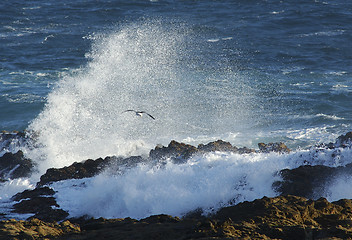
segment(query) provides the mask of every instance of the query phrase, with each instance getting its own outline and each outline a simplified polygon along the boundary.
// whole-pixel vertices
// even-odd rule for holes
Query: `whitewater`
[[[69,68],[55,68],[55,72],[14,70],[6,75],[17,79],[21,74],[31,79],[39,79],[39,93],[1,93],[9,104],[23,104],[20,110],[30,104],[44,103],[40,113],[28,122],[25,128],[30,141],[23,139],[14,139],[10,142],[0,141],[0,155],[20,150],[38,165],[29,178],[10,179],[0,184],[0,208],[7,218],[27,219],[28,214],[15,214],[11,212],[12,196],[26,189],[34,189],[41,176],[50,168],[61,168],[84,160],[110,156],[124,157],[141,156],[146,160],[133,166],[118,169],[113,164],[92,178],[65,180],[48,184],[54,190],[57,203],[73,217],[86,216],[112,218],[130,217],[139,219],[158,214],[168,214],[181,217],[190,212],[199,209],[205,214],[213,213],[222,207],[256,199],[264,196],[273,197],[279,194],[273,187],[273,183],[281,179],[279,171],[283,169],[293,169],[303,165],[322,165],[332,167],[344,166],[352,162],[351,145],[334,149],[319,147],[323,143],[335,142],[338,136],[351,130],[350,100],[352,91],[350,70],[335,66],[328,69],[318,56],[325,55],[321,48],[313,62],[323,63],[315,65],[308,60],[304,62],[300,54],[305,55],[305,49],[294,53],[284,52],[287,46],[277,46],[277,49],[255,49],[251,52],[242,45],[241,32],[229,31],[227,27],[221,31],[214,27],[217,23],[188,23],[173,15],[172,20],[161,17],[141,18],[137,20],[120,22],[101,31],[95,29],[81,37],[91,45],[84,53],[84,64]],[[242,154],[227,152],[213,152],[193,155],[187,162],[176,163],[169,159],[157,160],[147,158],[150,150],[174,140],[193,145],[204,144],[219,139],[227,141],[236,146],[257,149],[260,142],[283,142],[293,150],[289,153],[257,152]],[[335,176],[334,181],[316,190],[315,197],[325,197],[330,201],[352,197],[351,176]],[[296,39],[303,48],[321,39],[349,36],[351,29],[332,28],[289,33],[287,39]],[[45,32],[39,44],[49,44],[59,36],[54,32]],[[265,13],[272,18],[291,13],[287,10],[271,9]],[[139,117],[130,112],[124,113],[128,109],[145,111],[154,116],[155,120],[145,116]],[[10,80],[3,78],[0,86],[11,85]],[[252,19],[243,19],[239,25],[244,24]]]

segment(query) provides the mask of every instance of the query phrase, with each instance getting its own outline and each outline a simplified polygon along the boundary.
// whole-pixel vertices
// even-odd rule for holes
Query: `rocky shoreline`
[[[317,199],[313,194],[313,189],[322,186],[334,176],[340,174],[352,175],[352,164],[339,167],[331,167],[307,164],[294,169],[284,169],[279,172],[281,179],[273,184],[273,188],[281,195],[274,198],[265,197],[251,202],[245,202],[229,207],[222,208],[211,216],[203,216],[201,210],[196,210],[181,218],[164,215],[152,216],[141,220],[129,219],[93,219],[86,217],[78,219],[68,219],[69,214],[58,205],[54,196],[55,192],[49,185],[54,182],[69,179],[77,179],[93,177],[110,165],[116,171],[123,167],[132,167],[144,161],[163,161],[170,158],[175,164],[181,164],[185,162],[192,156],[216,151],[231,152],[239,154],[263,153],[276,152],[282,154],[290,153],[290,149],[283,143],[258,143],[259,150],[245,148],[239,148],[221,140],[205,144],[194,146],[173,141],[167,146],[157,146],[151,150],[148,157],[134,156],[127,158],[122,158],[114,156],[74,163],[69,166],[57,169],[53,168],[49,169],[41,177],[35,189],[16,194],[11,198],[15,202],[12,211],[16,213],[33,215],[26,221],[6,220],[0,222],[1,233],[0,239],[96,239],[97,237],[107,239],[257,239],[332,239],[352,239],[352,200],[342,200],[330,203],[326,199],[308,200],[310,198]],[[37,165],[30,159],[26,159],[20,150],[15,153],[7,153],[0,157],[0,178],[2,182],[22,177],[28,177]],[[338,156],[340,148],[351,148],[352,132],[341,136],[333,143],[316,146],[313,151],[333,150],[332,157]],[[20,139],[26,134],[22,133],[2,133],[0,139],[3,144],[10,144],[13,139]]]
[[[314,201],[301,197],[288,195],[271,198],[266,197],[250,202],[245,202],[229,207],[222,208],[214,215],[205,217],[196,212],[190,213],[181,219],[166,215],[155,215],[138,221],[130,218],[118,219],[91,219],[83,218],[66,220],[62,222],[46,222],[36,218],[26,221],[9,220],[0,222],[0,239],[298,239],[352,239],[352,200],[342,200],[330,203],[324,197]]]

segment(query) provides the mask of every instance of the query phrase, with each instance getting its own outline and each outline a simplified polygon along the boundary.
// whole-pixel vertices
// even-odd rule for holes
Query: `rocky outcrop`
[[[23,152],[21,151],[16,152],[18,153],[13,153],[9,152],[4,154],[0,159],[0,179],[6,180],[7,179],[13,179],[23,177],[29,177],[31,174],[35,165],[30,159],[24,157]]]
[[[232,146],[231,143],[220,140],[215,141],[207,144],[199,144],[198,147],[183,143],[180,143],[174,140],[172,140],[167,147],[163,146],[157,146],[152,150],[150,151],[149,156],[152,159],[165,159],[170,158],[176,163],[180,163],[184,162],[193,155],[196,154],[219,151],[228,152],[232,152],[242,154],[255,152],[255,150],[246,147],[240,148],[235,147],[237,146]]]
[[[237,205],[220,209],[216,214],[206,217],[202,216],[181,218],[164,215],[152,216],[138,221],[130,218],[120,219],[83,219],[71,219],[60,224],[43,222],[37,219],[29,221],[0,221],[1,238],[6,239],[39,239],[43,238],[50,239],[125,239],[161,239],[165,240],[172,239],[286,239],[290,240],[311,239],[352,239],[352,200],[345,199],[331,203],[322,197],[315,201],[291,195],[272,198],[265,197],[251,202],[244,202]]]
[[[262,152],[267,153],[271,152],[288,153],[292,151],[283,143],[281,142],[277,143],[267,143],[269,144],[262,143],[258,143],[259,151]]]
[[[17,201],[17,202],[23,199],[26,199],[34,197],[43,196],[51,196],[55,194],[55,191],[52,189],[48,187],[39,187],[41,188],[36,188],[33,190],[26,190],[20,193],[15,194],[10,200]]]
[[[71,165],[67,167],[59,168],[49,168],[44,175],[41,176],[37,186],[42,186],[46,184],[58,181],[69,179],[78,179],[92,177],[100,172],[103,167],[110,163],[111,158],[108,157],[104,159],[100,158],[95,160],[90,159],[79,163],[76,162]]]
[[[198,146],[198,150],[206,152],[218,151],[233,152],[238,152],[238,148],[236,146],[232,146],[231,143],[223,141],[224,140],[216,140],[218,141],[211,142],[205,145],[203,144],[199,144]]]
[[[66,221],[62,222],[59,224],[55,222],[51,223],[45,222],[38,219],[33,219],[29,221],[18,221],[11,219],[12,220],[0,221],[0,239],[45,239],[56,239],[59,237],[66,236],[73,233],[81,233],[81,230],[79,226],[71,223],[72,222]]]
[[[321,198],[315,201],[300,197],[287,195],[274,198],[266,198],[258,199],[252,202],[247,202],[241,203],[235,206],[221,209],[213,218],[218,219],[221,226],[238,233],[237,237],[263,238],[274,239],[323,239],[335,237],[345,239],[352,237],[352,200],[342,200],[332,203],[328,202],[325,198]]]
[[[288,194],[310,198],[316,198],[322,195],[325,191],[325,187],[329,182],[334,180],[335,177],[343,175],[348,176],[352,176],[352,164],[348,164],[345,166],[335,167],[331,167],[319,165],[314,166],[308,165],[301,166],[297,168],[293,169],[285,169],[280,171],[279,174],[281,176],[282,180],[274,182],[273,187],[274,189],[283,195],[288,195]]]
[[[57,203],[54,197],[54,190],[48,187],[41,187],[43,188],[38,187],[33,190],[26,190],[13,196],[12,200],[16,202],[13,206],[13,212],[17,213],[26,214],[34,214],[30,219],[35,218],[42,219],[40,220],[51,222],[56,221],[60,221],[66,218],[69,214],[65,211],[58,208],[60,207]]]
[[[183,143],[179,143],[179,142],[172,140],[167,147],[161,146],[156,146],[155,149],[150,151],[149,156],[150,158],[155,159],[161,159],[170,158],[174,160],[174,162],[183,162],[193,155],[194,153],[199,152],[197,148],[191,145]]]
[[[98,174],[108,166],[113,166],[115,171],[118,171],[118,167],[124,167],[128,166],[131,167],[144,160],[139,156],[133,156],[128,158],[107,157],[103,159],[99,158],[95,160],[90,159],[79,163],[76,162],[71,165],[67,167],[59,168],[51,168],[47,170],[45,174],[40,177],[40,181],[36,185],[40,187],[53,182],[70,179],[79,179],[92,177]]]

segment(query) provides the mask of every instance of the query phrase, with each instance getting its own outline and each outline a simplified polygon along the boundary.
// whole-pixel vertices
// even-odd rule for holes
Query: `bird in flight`
[[[135,112],[136,115],[140,117],[144,116],[142,115],[144,114],[148,115],[150,117],[154,120],[156,119],[151,115],[148,113],[144,111],[129,110],[127,110],[122,113],[129,112]]]

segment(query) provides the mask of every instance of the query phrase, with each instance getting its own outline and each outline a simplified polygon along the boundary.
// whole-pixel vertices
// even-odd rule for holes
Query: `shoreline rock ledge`
[[[180,239],[290,239],[294,240],[309,239],[352,239],[352,200],[345,199],[330,203],[324,197],[317,200],[309,200],[302,197],[288,195],[271,198],[264,197],[253,201],[240,203],[234,206],[223,208],[213,215],[207,217],[196,214],[190,214],[182,218],[165,215],[157,215],[139,220],[129,218],[119,219],[89,218],[69,219],[61,223],[51,222],[45,222],[35,218],[28,221],[20,221],[12,220],[0,221],[0,239],[106,239],[153,239],[157,240]]]

